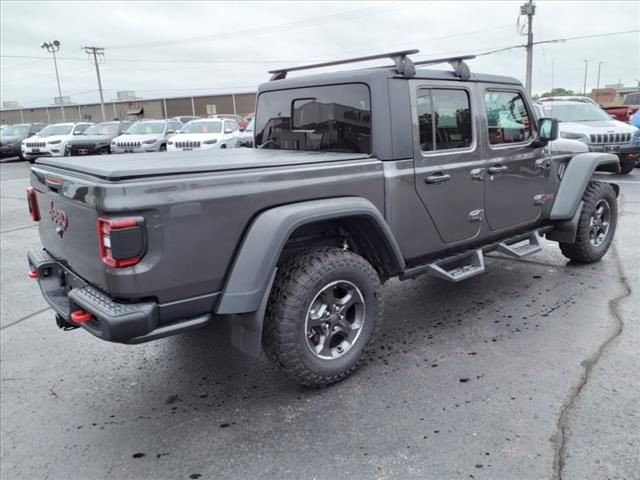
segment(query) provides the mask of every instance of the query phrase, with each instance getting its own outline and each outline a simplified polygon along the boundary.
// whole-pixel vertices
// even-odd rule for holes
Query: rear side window
[[[269,148],[296,150],[327,151],[357,153],[371,153],[371,112],[369,88],[363,84],[346,84],[265,92],[259,95],[255,122],[256,144]]]
[[[492,145],[496,145],[523,142],[527,141],[531,136],[531,120],[522,95],[518,92],[496,91],[487,91],[485,94],[485,104],[487,116],[489,140]]]
[[[457,149],[470,147],[472,143],[472,122],[469,96],[467,91],[458,89],[427,89],[423,88],[418,91],[417,100],[417,111],[418,117],[420,146],[422,151],[445,150]]]

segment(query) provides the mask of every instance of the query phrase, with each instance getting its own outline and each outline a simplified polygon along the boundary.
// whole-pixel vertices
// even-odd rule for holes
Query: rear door
[[[432,82],[416,80],[411,82],[414,126],[414,137],[418,139],[414,146],[415,185],[420,199],[436,226],[438,233],[444,244],[451,244],[473,238],[479,234],[482,226],[484,195],[483,169],[484,163],[477,139],[478,128],[474,103],[474,89],[473,84]]]
[[[487,222],[492,231],[514,228],[535,221],[540,217],[546,197],[545,193],[548,181],[549,167],[543,146],[536,146],[536,123],[532,108],[527,102],[522,92],[516,88],[496,88],[487,85],[482,92],[486,114],[486,123],[483,127],[483,134],[487,140],[486,158],[487,162],[486,200],[485,205]]]

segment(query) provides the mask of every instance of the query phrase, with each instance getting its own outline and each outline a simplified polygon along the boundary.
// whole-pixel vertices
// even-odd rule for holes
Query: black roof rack
[[[469,67],[463,60],[468,60],[475,59],[476,55],[467,55],[463,56],[459,56],[439,58],[437,59],[425,60],[414,62],[414,65],[431,65],[444,63],[448,63],[452,66],[455,75],[463,80],[468,80],[471,75]]]
[[[399,51],[367,56],[314,64],[271,70],[268,73],[272,74],[271,81],[276,80],[285,79],[288,72],[304,70],[360,62],[384,58],[390,58],[394,61],[397,72],[407,78],[412,78],[415,74],[414,62],[406,56],[418,53],[419,49],[412,49],[410,50]]]

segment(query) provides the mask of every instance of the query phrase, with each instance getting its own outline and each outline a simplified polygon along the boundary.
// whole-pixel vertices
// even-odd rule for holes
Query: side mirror
[[[546,143],[556,140],[558,137],[558,120],[554,118],[540,118],[538,122],[538,139]]]
[[[167,135],[172,134],[176,133],[175,132],[175,130],[168,130],[167,133]]]
[[[181,129],[178,129],[173,133],[178,134],[182,133]]]
[[[74,137],[76,135],[80,135],[84,132],[77,130],[73,132]]]
[[[614,115],[612,114],[608,115],[613,119],[614,119],[614,120],[618,118]]]

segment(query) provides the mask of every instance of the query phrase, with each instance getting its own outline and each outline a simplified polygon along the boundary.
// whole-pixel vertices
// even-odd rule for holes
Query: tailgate
[[[32,187],[34,188],[40,215],[39,232],[43,247],[53,256],[87,281],[106,290],[106,266],[101,262],[96,223],[99,216],[96,205],[100,193],[98,183],[88,178],[80,178],[66,173],[62,173],[39,167],[32,167]]]

